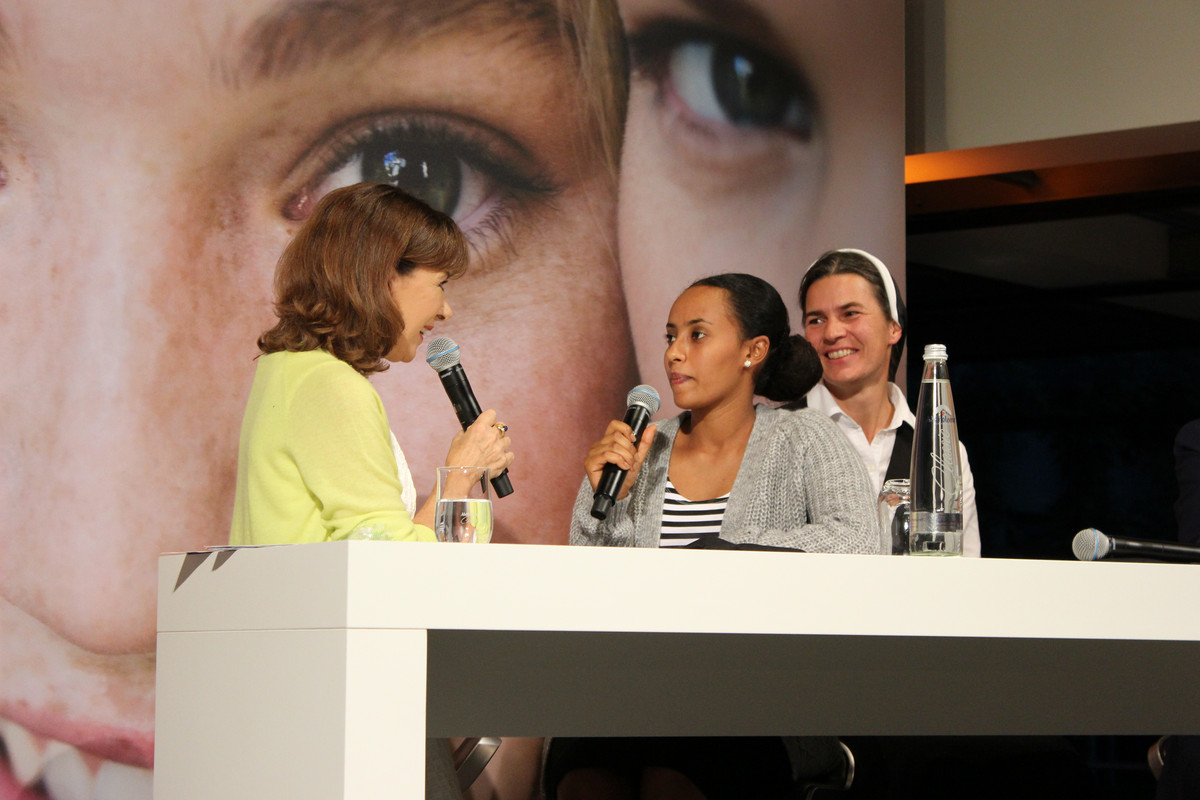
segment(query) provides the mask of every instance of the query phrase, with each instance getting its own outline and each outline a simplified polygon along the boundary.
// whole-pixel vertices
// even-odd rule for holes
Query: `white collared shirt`
[[[901,390],[893,383],[888,383],[888,397],[895,410],[888,424],[878,432],[872,441],[868,442],[864,431],[839,405],[822,381],[806,394],[807,406],[833,419],[864,463],[876,496],[881,491],[890,461],[898,429],[906,422],[915,428],[915,419]],[[973,479],[965,447],[960,440],[959,449],[963,478],[963,515],[964,528],[963,541],[964,555],[978,557],[981,553],[979,528]]]
[[[392,451],[397,464],[398,476],[402,491],[401,499],[410,517],[416,516],[416,488],[404,454],[393,432],[389,431],[391,440]]]

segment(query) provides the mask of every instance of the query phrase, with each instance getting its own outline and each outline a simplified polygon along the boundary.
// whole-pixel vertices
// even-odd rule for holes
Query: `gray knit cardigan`
[[[876,504],[863,463],[831,418],[810,409],[784,410],[758,404],[754,426],[731,492],[719,535],[726,541],[786,547],[811,552],[842,553],[877,553],[878,543]],[[625,499],[616,503],[603,523],[590,515],[594,492],[585,477],[574,506],[570,534],[570,544],[659,547],[664,492],[674,440],[684,415],[658,423],[658,431],[634,486]]]

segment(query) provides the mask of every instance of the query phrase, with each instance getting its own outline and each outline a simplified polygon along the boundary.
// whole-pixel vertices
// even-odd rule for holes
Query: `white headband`
[[[838,253],[849,253],[856,254],[865,258],[877,269],[883,283],[891,319],[899,324],[900,321],[897,306],[895,283],[889,271],[882,261],[873,255],[865,251],[851,248],[845,248],[831,252]],[[814,267],[822,258],[818,258],[806,269],[806,273]]]

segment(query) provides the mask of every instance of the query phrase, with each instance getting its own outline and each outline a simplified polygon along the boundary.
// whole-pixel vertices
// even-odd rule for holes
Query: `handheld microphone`
[[[460,363],[461,357],[459,347],[451,338],[442,336],[431,341],[427,348],[426,361],[438,374],[463,429],[468,428],[482,413],[463,368]],[[514,491],[506,470],[490,480],[497,497],[505,497]]]
[[[1076,533],[1072,546],[1075,557],[1082,561],[1094,561],[1109,557],[1117,558],[1126,557],[1144,558],[1167,561],[1200,562],[1200,546],[1168,542],[1118,538],[1108,536],[1093,528],[1089,528]]]
[[[627,395],[627,410],[623,421],[633,429],[635,447],[640,442],[640,438],[653,415],[659,410],[661,400],[658,393],[652,386],[640,385],[633,388]],[[596,489],[591,514],[596,519],[605,520],[614,503],[628,472],[611,463],[604,465],[601,477]]]

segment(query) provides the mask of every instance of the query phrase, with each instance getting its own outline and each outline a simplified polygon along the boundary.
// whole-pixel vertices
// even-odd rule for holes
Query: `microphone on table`
[[[1107,557],[1118,558],[1124,557],[1143,558],[1168,561],[1200,562],[1200,546],[1160,541],[1117,538],[1108,536],[1093,528],[1089,528],[1076,533],[1072,546],[1075,557],[1082,561],[1096,561]]]
[[[627,410],[623,421],[633,429],[634,442],[635,448],[640,441],[640,438],[650,420],[660,407],[660,396],[652,386],[640,385],[631,389],[627,396]],[[615,501],[628,471],[608,462],[603,468],[602,474],[596,489],[591,514],[596,519],[605,520]]]
[[[438,374],[463,429],[468,428],[482,413],[460,361],[461,357],[459,346],[451,338],[442,336],[431,341],[427,347],[426,361]],[[491,483],[497,497],[505,497],[514,491],[506,468],[501,474],[491,478]]]

